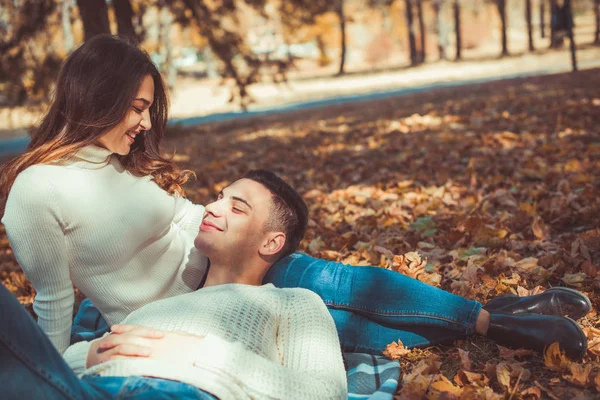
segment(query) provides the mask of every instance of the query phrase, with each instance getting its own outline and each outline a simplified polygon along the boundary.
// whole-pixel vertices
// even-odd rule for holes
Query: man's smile
[[[200,227],[200,231],[222,231],[224,230],[215,224],[205,219],[201,224]]]

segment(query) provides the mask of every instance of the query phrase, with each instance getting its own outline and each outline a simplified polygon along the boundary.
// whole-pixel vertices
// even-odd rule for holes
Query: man
[[[305,231],[307,222],[307,208],[299,195],[276,175],[267,171],[253,171],[223,190],[216,201],[206,206],[206,214],[194,245],[211,259],[211,265],[203,288],[194,292],[160,300],[142,307],[129,315],[121,325],[113,326],[113,334],[91,342],[80,342],[70,347],[63,355],[69,366],[83,378],[78,379],[62,360],[48,340],[4,287],[1,292],[0,364],[3,398],[31,397],[50,398],[150,398],[241,399],[252,398],[347,399],[346,377],[335,325],[324,304],[317,295],[305,289],[279,289],[270,284],[262,285],[263,278],[273,263],[295,250]],[[17,330],[9,329],[14,319]]]
[[[242,375],[233,359],[223,358],[223,354],[243,354],[244,348],[285,364],[290,359],[275,345],[270,355],[250,341],[254,336],[250,334],[260,318],[237,319],[234,325],[242,323],[244,333],[233,333],[228,318],[217,319],[218,323],[209,330],[204,313],[215,316],[224,309],[241,309],[250,316],[255,296],[277,289],[256,286],[261,284],[266,274],[277,274],[271,266],[280,258],[294,251],[303,235],[307,219],[306,207],[296,192],[273,174],[266,171],[251,171],[242,179],[225,188],[217,200],[206,207],[206,215],[194,245],[211,259],[211,265],[203,288],[196,292],[150,304],[133,313],[120,325],[111,327],[114,334],[93,342],[75,344],[63,355],[77,373],[100,374],[100,378],[85,376],[84,383],[93,380],[96,385],[105,384],[110,376],[152,376],[191,383],[223,398],[235,397],[230,390],[259,397],[272,390],[275,380],[269,378],[269,384],[259,388],[243,382],[263,382],[254,378],[246,380],[231,375],[231,370]],[[501,344],[514,343],[539,350],[556,341],[576,358],[586,351],[585,336],[576,323],[569,319],[553,315],[536,315],[531,313],[583,315],[590,309],[586,297],[569,290],[549,290],[546,294],[524,298],[497,298],[486,305],[490,312],[481,309],[480,304],[413,280],[406,283],[399,291],[410,287],[409,296],[420,295],[442,299],[415,306],[414,312],[391,315],[384,313],[361,314],[366,308],[353,313],[349,304],[365,305],[370,291],[356,290],[363,282],[350,280],[346,283],[353,288],[352,298],[342,298],[337,287],[328,288],[328,282],[311,282],[312,265],[299,265],[287,270],[286,275],[300,274],[307,279],[306,285],[326,299],[345,347],[352,347],[353,342],[367,343],[377,352],[403,334],[413,334],[423,328],[436,333],[440,338],[451,339],[465,336],[464,330],[450,331],[447,325],[439,325],[439,321],[454,323],[445,313],[455,315],[466,313],[466,330],[488,335]],[[284,370],[273,364],[280,372],[289,371],[288,382],[295,382],[295,387],[303,387],[294,377],[301,377],[301,382],[314,381],[320,388],[341,388],[343,379],[339,371],[339,347],[334,344],[330,320],[322,316],[323,304],[319,300],[313,304],[315,315],[299,324],[308,330],[298,338],[311,338],[310,332],[318,331],[309,321],[322,321],[323,332],[316,336],[329,338],[329,345],[320,348],[319,355],[330,360],[328,370],[336,372],[327,379],[327,373],[319,373],[327,382],[320,381],[301,368]],[[378,289],[387,283],[377,274],[382,270],[373,268],[368,276]],[[375,307],[385,307],[384,302],[393,303],[397,300],[382,298],[380,293],[369,302]],[[395,323],[415,316],[420,318],[411,325],[389,328]],[[194,380],[198,369],[188,370],[190,364],[206,372],[201,381]],[[293,255],[299,261],[321,262],[307,256]],[[299,315],[292,305],[298,303],[297,297],[285,315]],[[295,325],[278,319],[278,329]],[[299,390],[287,388],[285,397],[292,397]],[[173,366],[183,366],[184,372],[172,372]],[[43,360],[29,364],[44,366],[47,360]],[[252,357],[254,368],[262,360]],[[339,272],[334,262],[331,276]],[[273,337],[269,333],[262,330],[264,338]],[[286,285],[285,276],[277,284]],[[222,386],[214,387],[214,382],[223,382]],[[25,364],[24,360],[18,359],[15,364]],[[69,382],[76,381],[71,373]],[[227,291],[222,286],[237,289]],[[257,292],[242,289],[262,289]],[[32,353],[21,349],[20,354]],[[306,398],[316,398],[313,393]]]

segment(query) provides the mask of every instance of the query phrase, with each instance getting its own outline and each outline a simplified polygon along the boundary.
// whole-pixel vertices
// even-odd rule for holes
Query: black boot
[[[591,309],[591,303],[587,296],[575,290],[562,287],[555,287],[549,289],[542,293],[532,296],[521,297],[511,294],[498,296],[489,301],[483,308],[489,312],[494,312],[498,311],[515,314],[523,314],[527,313],[562,316],[568,316],[573,319],[576,320],[586,315]]]
[[[571,358],[579,360],[587,353],[587,338],[578,324],[573,320],[566,317],[532,314],[525,314],[515,315],[507,313],[490,313],[490,324],[486,336],[503,346],[514,348],[527,348],[542,352],[554,342],[558,342],[562,350]]]

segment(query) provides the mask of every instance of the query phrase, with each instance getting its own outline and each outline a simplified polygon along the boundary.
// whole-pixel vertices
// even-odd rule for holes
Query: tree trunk
[[[71,1],[64,0],[62,6],[62,25],[64,40],[64,45],[68,54],[73,50],[74,46],[74,39],[72,30],[71,17],[71,8],[72,4]]]
[[[569,38],[570,42],[570,51],[571,53],[572,69],[575,73],[578,69],[577,65],[576,52],[576,48],[574,39],[573,26],[573,17],[571,4],[571,0],[564,0],[564,7],[566,12],[567,18],[568,24],[567,22],[568,27],[567,34]]]
[[[140,41],[135,32],[132,21],[133,19],[133,11],[129,0],[112,0],[114,10],[118,28],[118,36],[124,38],[130,39],[136,44]]]
[[[454,17],[455,32],[456,38],[456,55],[455,60],[461,60],[461,50],[462,46],[461,39],[461,27],[460,10],[460,6],[458,0],[455,0],[453,5]]]
[[[527,26],[529,51],[531,52],[535,51],[534,43],[533,38],[532,14],[532,4],[531,0],[525,0],[525,14]]]
[[[414,32],[413,14],[412,5],[412,0],[405,0],[406,14],[407,23],[408,31],[409,44],[411,65],[417,65],[419,62],[419,58],[417,53],[416,44],[416,40]]]
[[[339,19],[340,26],[341,42],[341,50],[340,65],[338,75],[343,75],[345,72],[346,47],[346,20],[344,12],[344,0],[338,0],[338,6],[337,11]]]
[[[108,8],[105,0],[77,0],[77,4],[79,8],[80,14],[84,29],[84,40],[86,41],[95,36],[101,34],[110,34],[110,27],[108,17]]]
[[[594,44],[596,44],[600,45],[600,0],[595,0],[594,3],[595,14],[596,26],[595,37]]]
[[[550,48],[557,48],[561,47],[563,43],[562,39],[558,38],[556,27],[558,18],[559,18],[558,14],[558,7],[557,0],[550,0],[551,23],[550,26]]]
[[[172,15],[166,6],[162,6],[159,13],[159,30],[160,52],[163,56],[164,61],[161,69],[166,79],[169,88],[172,92],[175,87],[177,74],[177,70],[173,63],[172,50],[172,46],[170,42],[170,35],[173,19]]]
[[[506,0],[495,0],[498,9],[501,21],[502,39],[502,49],[501,56],[508,56],[507,39],[507,34],[506,11]]]
[[[545,38],[545,0],[540,0],[540,26],[540,32],[541,38]]]
[[[425,62],[426,52],[426,35],[423,15],[422,0],[417,0],[417,13],[419,26],[420,36],[420,45],[419,60],[421,63]]]
[[[433,4],[435,16],[435,31],[437,38],[437,46],[440,60],[446,60],[447,58],[445,50],[446,38],[446,32],[442,25],[443,23],[441,16],[441,0],[434,0]]]

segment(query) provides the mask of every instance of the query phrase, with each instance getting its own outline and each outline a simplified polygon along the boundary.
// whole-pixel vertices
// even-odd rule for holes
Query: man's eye
[[[244,211],[238,208],[234,207],[232,208],[233,212],[237,213],[241,213]]]

